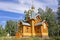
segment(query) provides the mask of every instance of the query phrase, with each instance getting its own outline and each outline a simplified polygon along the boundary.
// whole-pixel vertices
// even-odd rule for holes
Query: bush
[[[54,37],[55,40],[60,40],[60,37]]]

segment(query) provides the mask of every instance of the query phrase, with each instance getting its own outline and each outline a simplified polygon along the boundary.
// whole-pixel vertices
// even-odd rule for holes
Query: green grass
[[[51,37],[50,39],[46,38],[34,37],[25,38],[21,38],[9,37],[0,37],[0,40],[60,40],[60,37]]]
[[[27,38],[21,38],[9,37],[0,37],[0,40],[40,40],[40,38],[31,38],[33,37]]]

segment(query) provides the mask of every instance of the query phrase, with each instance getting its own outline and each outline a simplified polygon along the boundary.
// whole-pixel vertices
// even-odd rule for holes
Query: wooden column
[[[35,34],[34,29],[34,20],[32,20],[32,28],[31,33],[32,31],[32,36],[36,35]]]

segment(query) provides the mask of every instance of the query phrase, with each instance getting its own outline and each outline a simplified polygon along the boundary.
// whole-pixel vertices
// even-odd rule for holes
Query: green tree
[[[5,36],[6,36],[6,32],[4,28],[3,29],[2,25],[0,25],[0,37]]]
[[[2,31],[3,33],[2,29],[3,29],[1,24],[0,27],[0,36],[2,36]]]
[[[58,8],[57,12],[58,18],[57,16],[58,22],[58,37],[60,34],[60,0],[58,0]]]
[[[38,10],[38,14],[39,14],[42,20],[46,19],[45,18],[45,14],[43,13],[45,13],[43,9],[39,8]]]
[[[41,19],[46,20],[47,21],[49,26],[48,25],[49,32],[50,37],[51,36],[55,36],[55,35],[57,31],[56,32],[57,28],[57,25],[55,15],[51,8],[46,7],[46,10],[44,12],[41,8],[40,10],[42,10],[42,12],[40,12]],[[39,11],[38,9],[38,14],[39,12]],[[42,14],[41,15],[41,13],[42,13]]]
[[[17,22],[15,21],[10,20],[6,22],[6,27],[5,25],[6,32],[10,34],[12,36],[14,36],[17,30]]]

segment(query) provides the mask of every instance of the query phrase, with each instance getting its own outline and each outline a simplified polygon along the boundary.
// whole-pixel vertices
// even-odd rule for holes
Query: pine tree
[[[17,30],[17,22],[12,20],[10,20],[6,22],[6,24],[5,28],[6,32],[7,32],[12,36],[14,36]]]
[[[60,27],[60,0],[58,0],[58,9],[57,13],[58,17],[57,16],[58,22],[58,35],[59,37]]]
[[[46,6],[46,10],[44,11],[41,9],[39,7],[38,13],[40,13],[41,19],[46,20],[48,24],[48,31],[49,29],[48,33],[49,31],[49,36],[56,36],[57,31],[57,27],[55,15],[51,8],[47,7]],[[42,12],[40,11],[42,10]]]

